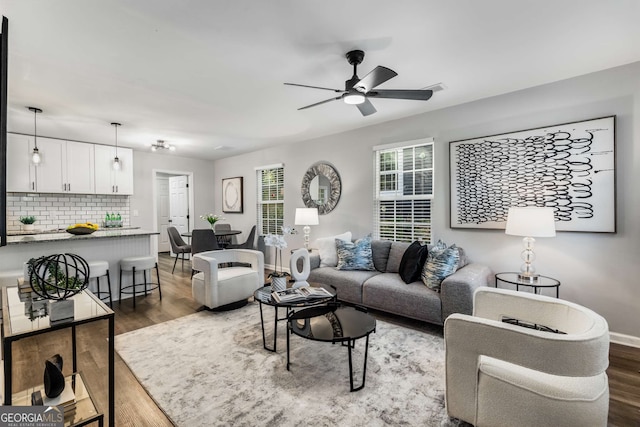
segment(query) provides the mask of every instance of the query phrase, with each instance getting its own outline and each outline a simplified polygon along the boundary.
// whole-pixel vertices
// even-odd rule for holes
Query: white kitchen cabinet
[[[31,191],[43,193],[60,193],[91,194],[95,192],[93,167],[94,161],[94,153],[93,144],[82,143],[49,138],[37,138],[38,148],[42,159],[40,164],[33,167],[35,171],[35,185],[31,185]]]
[[[67,172],[64,178],[66,186],[65,192],[81,194],[91,194],[95,193],[94,154],[94,149],[95,145],[91,144],[68,141],[66,143],[66,166],[62,170]]]
[[[133,195],[133,150],[126,148],[118,148],[117,153],[121,167],[118,171],[113,169],[113,160],[116,155],[116,148],[111,146],[95,145],[95,192],[98,194],[108,194]]]
[[[47,138],[38,138],[38,147],[41,158],[41,162],[36,166],[31,161],[34,146],[33,137],[13,134],[8,134],[7,166],[7,190],[14,192],[39,192],[60,193],[64,191],[63,167],[65,160],[66,141]]]
[[[31,156],[33,148],[33,138],[25,135],[7,134],[7,192],[33,192],[36,188],[35,166],[31,162]]]
[[[37,141],[39,151],[41,158],[41,162],[35,167],[36,179],[35,191],[47,193],[61,193],[66,191],[66,183],[64,179],[63,168],[66,167],[66,141],[62,140],[47,138],[38,138]]]

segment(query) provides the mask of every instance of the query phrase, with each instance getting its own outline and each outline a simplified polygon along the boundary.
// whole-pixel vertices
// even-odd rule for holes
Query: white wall
[[[640,62],[629,65],[551,84],[473,102],[466,104],[296,144],[289,144],[217,161],[214,168],[216,207],[220,206],[220,179],[233,176],[245,176],[245,214],[225,215],[233,225],[247,229],[256,222],[255,174],[254,167],[281,162],[285,164],[285,224],[292,224],[296,207],[302,207],[300,185],[304,173],[311,164],[321,160],[331,162],[341,175],[343,188],[342,196],[335,211],[320,217],[320,225],[312,228],[312,239],[349,230],[358,238],[371,232],[373,223],[372,208],[372,146],[429,137],[435,137],[436,162],[434,214],[434,237],[464,247],[473,261],[487,264],[495,271],[517,271],[520,264],[521,239],[497,230],[462,230],[449,228],[448,142],[458,140],[612,115],[616,115],[617,199],[617,234],[559,232],[555,239],[539,239],[536,249],[538,270],[543,274],[557,278],[562,282],[561,297],[589,307],[601,314],[609,321],[611,332],[640,337],[640,281],[636,267],[640,254],[640,191],[636,188],[640,178],[640,149],[637,144],[640,124]],[[299,247],[303,242],[302,235],[290,238],[290,246]],[[378,100],[379,110],[383,109],[385,100]]]

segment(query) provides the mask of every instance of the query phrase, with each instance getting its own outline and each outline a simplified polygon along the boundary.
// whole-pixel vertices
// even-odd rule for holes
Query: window
[[[281,165],[275,165],[257,169],[257,198],[258,202],[257,209],[257,213],[259,229],[258,230],[260,235],[271,234],[280,234],[284,221],[284,167]]]
[[[417,240],[427,243],[431,243],[431,219],[433,192],[433,143],[431,139],[387,146],[374,147],[375,152],[374,157],[375,184],[374,193],[374,237],[381,239],[411,242]]]

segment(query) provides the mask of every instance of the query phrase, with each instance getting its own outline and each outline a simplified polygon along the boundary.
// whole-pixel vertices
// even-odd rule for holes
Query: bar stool
[[[112,298],[110,278],[109,269],[109,263],[106,261],[89,261],[88,263],[90,272],[89,275],[89,280],[96,278],[96,289],[93,293],[102,301],[104,302],[108,299],[110,308],[112,305]],[[107,290],[105,291],[101,290],[100,277],[106,276],[107,280]]]
[[[122,299],[122,293],[133,295],[133,307],[136,308],[136,302],[135,298],[136,294],[136,286],[141,285],[136,283],[135,278],[136,270],[143,270],[144,284],[144,292],[145,296],[151,291],[158,289],[160,300],[162,299],[158,266],[154,256],[139,256],[137,257],[127,257],[120,260],[119,300],[119,304]],[[122,275],[123,271],[132,271],[132,284],[123,287],[122,282]],[[155,268],[157,275],[157,283],[147,283],[147,276],[146,271],[152,269]]]

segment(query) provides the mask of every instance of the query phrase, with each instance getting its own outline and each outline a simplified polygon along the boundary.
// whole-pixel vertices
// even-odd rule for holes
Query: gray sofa
[[[336,288],[339,300],[435,324],[442,325],[447,317],[453,313],[472,314],[473,294],[476,288],[489,285],[493,279],[493,272],[486,266],[475,263],[469,263],[444,279],[441,285],[441,292],[437,292],[427,287],[420,280],[406,285],[398,273],[401,258],[410,243],[373,240],[372,245],[373,260],[376,271],[346,271],[338,270],[334,267],[320,267],[320,256],[313,251],[311,255],[311,272],[308,281],[322,285],[331,291],[330,284]]]

